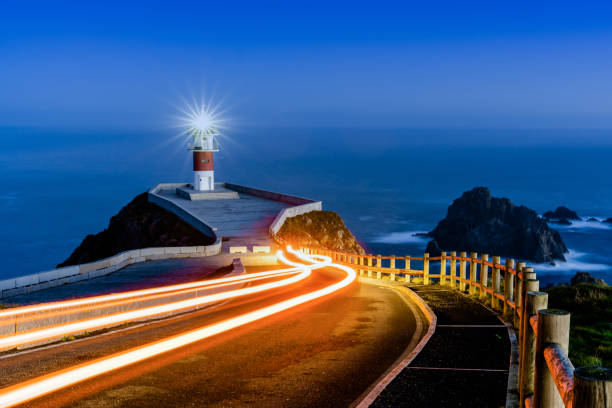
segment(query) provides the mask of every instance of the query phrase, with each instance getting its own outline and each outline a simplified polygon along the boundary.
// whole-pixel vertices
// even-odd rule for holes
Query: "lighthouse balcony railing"
[[[197,151],[212,151],[214,152],[219,151],[219,144],[217,140],[213,138],[213,142],[211,147],[209,143],[200,144],[198,143],[192,143],[188,145],[188,149],[190,150]]]

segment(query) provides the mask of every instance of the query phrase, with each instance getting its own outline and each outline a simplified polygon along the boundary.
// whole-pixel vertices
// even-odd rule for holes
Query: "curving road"
[[[262,406],[349,406],[401,355],[415,334],[416,321],[401,294],[383,286],[354,283],[330,295],[245,325],[70,386],[28,402],[27,407],[54,407],[59,406],[98,407]],[[307,278],[287,285],[210,305],[205,309],[146,324],[135,324],[100,335],[0,357],[0,397],[7,388],[58,370],[69,369],[75,365],[139,347],[205,326],[214,325],[222,321],[323,289],[344,280],[346,273],[332,266],[313,271]],[[283,277],[274,277],[261,283],[280,281]]]

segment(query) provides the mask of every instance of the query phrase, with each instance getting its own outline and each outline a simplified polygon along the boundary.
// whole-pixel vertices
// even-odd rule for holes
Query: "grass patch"
[[[548,306],[571,312],[571,320],[569,356],[575,367],[597,365],[612,367],[612,287],[584,283],[575,286],[563,285],[555,286],[545,290],[549,295]]]

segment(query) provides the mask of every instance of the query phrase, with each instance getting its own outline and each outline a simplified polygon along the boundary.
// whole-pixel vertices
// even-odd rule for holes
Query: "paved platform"
[[[201,200],[213,200],[236,199],[240,199],[239,194],[235,191],[228,189],[221,183],[215,183],[215,189],[211,191],[202,191],[194,190],[190,185],[183,187],[177,187],[176,192],[178,196],[194,201]]]
[[[223,237],[224,247],[233,246],[272,245],[268,232],[270,225],[281,209],[293,206],[284,202],[264,198],[240,192],[233,192],[238,195],[238,199],[201,200],[193,201],[177,194],[175,185],[163,188],[156,193],[162,198],[175,204],[212,228],[217,236]],[[230,191],[224,187],[222,191]]]
[[[510,358],[510,342],[507,329],[494,313],[477,302],[453,290],[438,286],[410,286],[417,294],[427,302],[437,316],[438,321],[435,333],[422,351],[386,388],[370,406],[377,407],[499,407],[505,406],[507,393],[508,373]]]

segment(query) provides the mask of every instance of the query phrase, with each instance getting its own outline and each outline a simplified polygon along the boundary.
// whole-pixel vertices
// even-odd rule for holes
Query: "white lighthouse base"
[[[193,186],[194,190],[199,191],[214,191],[214,171],[194,171],[194,181]]]
[[[193,201],[208,200],[218,200],[239,199],[240,197],[238,193],[225,187],[225,183],[216,183],[214,190],[208,190],[200,191],[193,189],[191,184],[184,183],[182,184],[176,185],[176,195],[183,198]]]

